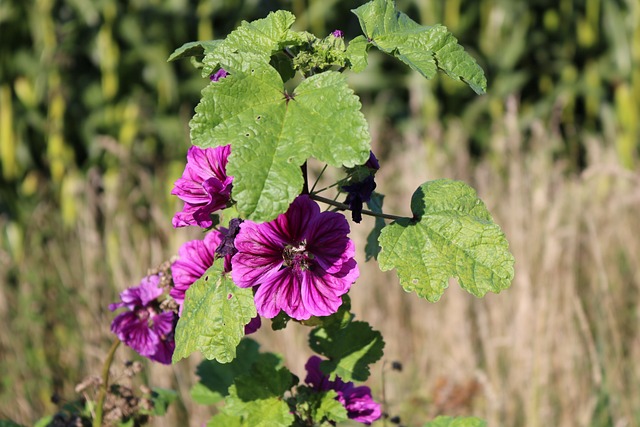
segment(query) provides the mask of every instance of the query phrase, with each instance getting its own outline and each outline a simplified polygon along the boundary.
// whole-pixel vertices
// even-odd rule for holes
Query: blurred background
[[[640,191],[638,148],[640,140],[640,2],[633,0],[398,0],[398,7],[422,24],[444,23],[487,72],[488,94],[481,96],[444,76],[428,82],[396,61],[372,51],[367,71],[348,78],[361,98],[381,167],[377,181],[389,213],[408,214],[410,195],[423,181],[443,177],[463,180],[474,186],[508,237],[516,260],[516,277],[510,290],[478,300],[452,284],[438,304],[431,304],[401,290],[394,273],[380,273],[374,260],[365,265],[363,249],[359,253],[362,276],[351,292],[354,312],[383,333],[386,343],[384,360],[374,366],[369,384],[390,415],[399,415],[405,425],[418,426],[438,414],[480,416],[492,426],[640,426]],[[28,425],[57,409],[50,397],[75,400],[74,386],[89,375],[97,375],[111,342],[109,305],[124,288],[137,284],[147,271],[170,258],[184,241],[201,236],[198,230],[173,230],[170,219],[181,204],[168,193],[184,168],[190,116],[206,83],[187,60],[167,64],[169,54],[185,42],[223,37],[242,21],[264,17],[270,10],[289,9],[299,16],[294,28],[322,36],[341,28],[349,40],[362,32],[351,10],[365,1],[311,0],[0,0],[0,387],[0,415]],[[191,402],[189,394],[198,357],[171,367],[146,364],[141,378],[150,385],[177,389],[181,397],[167,416],[153,421],[156,426],[201,425],[210,411]],[[282,333],[273,334],[267,323],[256,336],[265,349],[283,354],[291,370],[301,377],[308,354],[306,327],[292,324]],[[367,219],[351,228],[361,249],[373,222]],[[135,354],[121,348],[114,371]],[[402,362],[402,372],[390,369],[392,361]]]

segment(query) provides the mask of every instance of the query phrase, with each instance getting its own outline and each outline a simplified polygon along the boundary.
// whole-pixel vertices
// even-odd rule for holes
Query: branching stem
[[[348,205],[343,203],[339,202],[320,196],[316,194],[309,194],[310,198],[317,201],[333,206],[341,210],[350,210]],[[370,216],[382,218],[391,220],[408,219],[405,217],[388,214],[382,213],[378,213],[368,210],[363,209],[362,214]]]

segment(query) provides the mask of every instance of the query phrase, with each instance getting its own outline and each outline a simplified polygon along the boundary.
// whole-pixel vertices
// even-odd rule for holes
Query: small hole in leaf
[[[229,293],[227,299],[230,300],[233,296],[233,294]]]
[[[412,284],[417,285],[419,283],[418,279],[414,279],[416,278],[412,279]]]
[[[250,137],[250,133],[246,132],[248,133],[245,133],[245,137]]]
[[[208,274],[207,276],[205,276],[204,280],[207,281],[209,280]]]
[[[259,115],[256,117],[256,120],[259,120],[257,121],[261,120],[262,117]]]

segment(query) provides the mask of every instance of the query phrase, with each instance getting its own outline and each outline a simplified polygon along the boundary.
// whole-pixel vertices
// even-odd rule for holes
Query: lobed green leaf
[[[353,10],[360,22],[361,28],[367,37],[367,41],[382,51],[394,56],[428,79],[434,78],[438,68],[452,78],[467,83],[478,95],[486,92],[486,79],[483,71],[472,56],[465,52],[463,47],[458,44],[454,36],[443,25],[425,26],[416,23],[404,13],[397,11],[394,0],[373,0]],[[362,39],[353,49],[359,70],[362,63]]]
[[[367,160],[370,148],[370,138],[366,121],[360,110],[361,104],[340,73],[334,72],[321,73],[304,80],[291,95],[287,95],[280,74],[267,63],[252,55],[227,55],[221,64],[232,75],[211,84],[203,90],[202,99],[190,124],[192,144],[204,147],[232,144],[227,171],[234,179],[232,195],[242,216],[255,221],[268,221],[285,212],[292,201],[302,191],[303,179],[300,167],[310,156],[336,167],[352,167]]]
[[[235,386],[230,386],[229,393],[225,401],[225,405],[223,412],[228,415],[240,417],[243,423],[239,425],[250,427],[288,427],[294,422],[294,416],[290,412],[288,404],[279,397],[272,397],[264,399],[246,401],[239,397]]]
[[[245,338],[239,344],[236,349],[236,358],[230,362],[224,364],[214,360],[205,360],[200,363],[196,369],[196,373],[200,378],[199,382],[191,389],[191,396],[197,403],[204,404],[212,404],[218,402],[228,395],[228,389],[234,382],[236,377],[248,372],[261,355],[259,352],[259,344],[251,339]]]
[[[316,352],[329,358],[320,364],[321,370],[330,376],[332,381],[337,375],[345,381],[364,381],[370,376],[369,365],[379,360],[383,354],[384,341],[380,332],[373,330],[368,323],[361,321],[355,321],[341,328],[337,325],[332,325],[313,329],[310,334],[309,341],[310,347]]]
[[[460,286],[475,296],[482,297],[489,291],[497,293],[509,287],[514,275],[514,259],[508,248],[508,243],[499,226],[493,222],[490,214],[473,189],[463,182],[442,179],[422,184],[412,197],[411,208],[415,217],[395,221],[382,230],[379,241],[382,248],[378,258],[381,270],[385,271],[395,268],[404,289],[408,292],[412,291],[432,302],[437,301],[442,295],[450,277],[456,277]]]
[[[168,62],[183,58],[195,56],[203,56],[207,54],[212,53],[222,42],[222,40],[211,40],[207,41],[199,41],[189,42],[176,49],[169,57],[167,61]]]
[[[237,287],[230,278],[223,271],[223,260],[219,258],[205,274],[188,289],[186,293],[182,315],[177,324],[175,335],[176,346],[173,357],[174,363],[198,350],[208,359],[215,359],[222,363],[228,363],[236,357],[236,348],[244,334],[244,327],[251,319],[257,315],[252,290]]]

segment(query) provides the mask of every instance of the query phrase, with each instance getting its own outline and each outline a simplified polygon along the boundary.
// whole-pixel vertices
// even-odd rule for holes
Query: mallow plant
[[[464,290],[478,297],[508,288],[514,275],[513,260],[505,236],[473,189],[463,182],[446,179],[425,182],[414,191],[408,217],[383,212],[383,195],[376,192],[376,173],[382,166],[371,149],[371,138],[359,98],[346,82],[344,73],[364,71],[371,48],[389,54],[429,80],[440,70],[481,95],[487,89],[483,71],[443,25],[423,26],[397,10],[393,0],[373,0],[353,10],[364,34],[347,42],[339,29],[323,37],[291,30],[295,17],[288,11],[278,11],[252,22],[244,22],[223,40],[189,42],[175,51],[168,60],[189,58],[208,81],[190,124],[191,145],[186,154],[186,165],[172,192],[183,204],[172,220],[173,227],[198,227],[204,230],[203,238],[183,243],[174,262],[125,290],[109,308],[117,313],[110,328],[120,341],[153,362],[172,364],[199,351],[206,360],[197,368],[200,381],[190,393],[197,402],[218,407],[208,426],[330,426],[348,420],[369,425],[384,417],[381,402],[364,383],[370,376],[370,365],[383,358],[384,341],[380,333],[351,313],[349,292],[361,275],[355,252],[365,250],[367,260],[376,260],[381,270],[396,270],[401,287],[431,302],[437,302],[453,277]],[[284,329],[293,321],[309,327],[309,346],[316,354],[306,362],[306,372],[291,373],[279,355],[260,352],[256,342],[246,337],[260,328]],[[341,179],[320,189],[308,179],[307,166],[310,158],[322,168],[320,175],[328,168],[337,168]],[[357,248],[350,236],[352,226],[359,228],[363,215],[376,217],[365,248]],[[104,376],[90,414],[96,427],[103,423],[105,396],[109,396],[108,375]],[[475,418],[440,417],[425,426],[484,426],[484,422]]]

